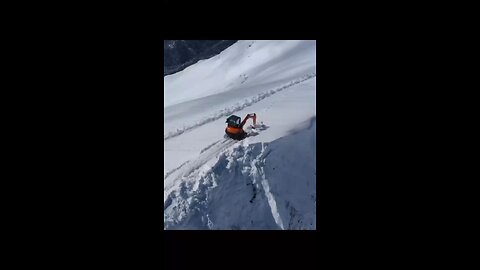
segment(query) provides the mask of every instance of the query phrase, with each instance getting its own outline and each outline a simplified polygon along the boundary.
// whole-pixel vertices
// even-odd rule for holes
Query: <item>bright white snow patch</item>
[[[175,74],[164,77],[165,92],[164,117],[164,215],[165,229],[316,229],[316,106],[315,102],[316,84],[316,41],[239,41],[215,57],[201,61]],[[225,118],[232,114],[242,117],[251,112],[257,113],[257,123],[263,123],[252,136],[240,141],[224,138]]]

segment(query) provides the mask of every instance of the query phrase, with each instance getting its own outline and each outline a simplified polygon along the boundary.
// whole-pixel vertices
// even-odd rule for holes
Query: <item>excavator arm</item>
[[[242,121],[240,125],[241,127],[242,129],[248,119],[251,118],[253,119],[253,124],[256,125],[256,114],[254,113],[249,113],[251,114],[247,114],[243,121]]]

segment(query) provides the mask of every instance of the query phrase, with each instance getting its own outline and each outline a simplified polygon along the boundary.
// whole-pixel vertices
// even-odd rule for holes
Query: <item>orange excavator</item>
[[[225,130],[226,134],[231,138],[239,140],[244,139],[247,135],[247,134],[243,129],[243,127],[248,119],[251,118],[253,119],[253,124],[255,127],[256,123],[256,114],[254,113],[249,113],[251,114],[247,114],[243,121],[241,121],[241,118],[235,115],[229,116],[226,120],[227,126]]]

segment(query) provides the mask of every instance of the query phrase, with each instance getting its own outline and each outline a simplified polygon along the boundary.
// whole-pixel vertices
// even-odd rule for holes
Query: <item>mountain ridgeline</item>
[[[164,76],[172,74],[180,71],[191,65],[196,63],[200,60],[207,59],[218,54],[236,42],[238,40],[164,40]]]

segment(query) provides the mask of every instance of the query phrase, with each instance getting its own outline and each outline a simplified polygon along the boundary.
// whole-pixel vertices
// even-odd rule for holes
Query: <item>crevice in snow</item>
[[[262,186],[268,201],[268,203],[270,207],[273,218],[274,216],[275,221],[279,227],[283,230],[284,228],[283,222],[280,215],[278,210],[277,205],[275,198],[271,192],[270,187],[263,174],[263,178],[261,181]],[[262,170],[263,172],[263,167]]]

